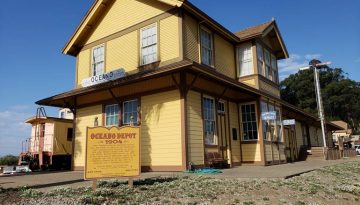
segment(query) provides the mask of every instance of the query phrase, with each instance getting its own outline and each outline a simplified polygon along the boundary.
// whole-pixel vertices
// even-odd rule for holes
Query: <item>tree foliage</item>
[[[7,166],[17,165],[18,161],[18,157],[13,155],[5,155],[7,156],[0,157],[0,165],[9,165]]]
[[[348,123],[358,132],[360,131],[360,83],[353,80],[349,79],[341,68],[327,68],[329,67],[321,69],[320,74],[320,84],[326,120],[342,120]],[[291,75],[280,83],[281,89],[281,96],[284,100],[309,112],[317,115],[317,107],[314,82],[314,74],[313,70],[304,70],[292,75]]]

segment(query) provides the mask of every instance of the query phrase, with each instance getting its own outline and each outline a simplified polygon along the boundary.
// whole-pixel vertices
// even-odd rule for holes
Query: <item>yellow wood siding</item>
[[[162,62],[165,62],[174,59],[178,58],[180,55],[180,46],[179,25],[179,17],[174,15],[160,21],[160,58]]]
[[[187,114],[188,122],[187,120],[188,126],[188,151],[189,161],[196,165],[200,165],[204,164],[204,155],[203,132],[203,127],[201,105],[201,97],[200,93],[192,91],[189,91],[188,95],[187,96]]]
[[[53,151],[54,155],[58,155],[71,154],[72,152],[72,141],[68,141],[67,138],[67,134],[68,128],[72,128],[73,126],[73,124],[71,123],[59,122],[54,122],[55,125],[54,130],[54,134]]]
[[[139,64],[139,40],[137,30],[132,32],[125,35],[115,39],[107,42],[106,46],[105,57],[105,68],[107,72],[121,68],[124,68],[125,71],[128,72],[136,70]]]
[[[242,144],[242,151],[243,161],[248,162],[261,161],[261,155],[260,148],[260,144]]]
[[[90,75],[90,50],[85,50],[81,52],[80,51],[78,58],[78,66],[76,84],[79,85],[83,79],[88,78]]]
[[[240,142],[239,124],[238,119],[238,113],[237,106],[235,103],[229,102],[229,110],[230,128],[230,136],[231,142],[232,158],[233,162],[241,162]],[[235,128],[236,128],[237,132],[237,140],[233,140],[233,134],[232,129]]]
[[[77,110],[76,121],[75,141],[74,158],[74,165],[75,167],[80,166],[84,166],[85,164],[85,160],[86,132],[86,128],[89,127],[93,127],[94,123],[95,117],[98,117],[98,124],[102,126],[102,105],[98,105],[96,106],[88,107],[80,109]]]
[[[180,94],[178,90],[141,97],[141,161],[143,166],[182,166],[182,155],[181,130]]]
[[[197,21],[188,15],[185,14],[183,20],[184,28],[183,33],[184,31],[184,48],[185,58],[192,60],[199,63],[200,62],[199,58],[199,54],[198,35],[198,25]]]
[[[215,66],[216,70],[221,73],[231,78],[235,78],[235,54],[235,50],[233,45],[218,35],[216,33],[214,36],[214,40]]]
[[[265,82],[261,80],[259,80],[259,89],[264,91],[274,96],[279,97],[280,97],[280,93],[279,89],[273,86],[268,83]]]
[[[106,14],[92,34],[89,38],[86,44],[88,44],[117,32],[146,20],[150,18],[158,15],[172,8],[172,7],[166,4],[157,1],[143,0],[116,0],[109,11]]]
[[[255,85],[256,87],[256,83],[255,79],[251,79],[247,80],[241,81],[242,82],[249,85],[254,87]]]

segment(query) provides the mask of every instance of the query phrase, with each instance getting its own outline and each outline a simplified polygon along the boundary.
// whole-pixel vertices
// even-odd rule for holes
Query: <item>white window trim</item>
[[[140,54],[139,58],[140,62],[139,65],[141,66],[146,65],[159,61],[159,40],[160,42],[159,34],[159,30],[158,23],[156,22],[140,29],[139,32],[139,48]],[[143,62],[142,47],[142,32],[147,29],[151,28],[152,27],[156,27],[156,59],[154,62],[144,64]]]
[[[213,34],[210,30],[203,26],[200,26],[199,29],[199,47],[200,51],[199,52],[200,56],[200,60],[201,64],[208,65],[206,66],[214,67],[214,43]],[[211,49],[210,47],[211,54],[210,65],[207,64],[203,62],[202,57],[202,47],[203,47],[201,43],[201,32],[203,31],[209,34],[210,38]],[[208,47],[207,49],[209,49]]]
[[[122,115],[122,120],[121,120],[123,125],[130,125],[130,122],[129,124],[124,122],[125,116],[125,108],[124,110],[125,106],[124,108],[125,103],[127,103],[137,101],[138,103],[138,107],[139,105],[139,101],[138,99],[134,99],[132,100],[124,101],[122,104],[122,111],[121,109]],[[139,123],[138,119],[139,121],[138,117],[139,113],[138,112],[137,114],[137,119],[135,119],[134,125],[136,125]],[[138,111],[138,109],[137,107],[137,113]]]
[[[239,104],[240,110],[239,108],[240,122],[240,128],[241,128],[240,132],[242,141],[250,142],[253,141],[259,141],[259,128],[258,130],[259,126],[258,113],[258,109],[257,102],[255,101],[251,101],[253,102],[241,103]],[[241,106],[246,105],[250,105],[253,104],[255,105],[255,115],[257,127],[257,139],[247,139],[249,140],[244,139],[243,130],[243,126],[242,115]]]
[[[224,114],[226,113],[226,107],[225,103],[226,105],[225,101],[221,100],[218,101],[218,106],[217,113]],[[224,110],[219,110],[219,107],[220,103],[224,105],[224,107],[223,105]]]
[[[117,112],[118,118],[119,118],[120,114],[119,116],[120,108],[118,104],[107,104],[106,106],[105,104],[104,111],[104,115],[105,113],[104,119],[104,123],[105,127],[119,126],[119,122],[118,122],[117,126],[116,124],[114,125],[107,125],[107,118],[106,107],[113,106],[118,106],[118,114]],[[117,120],[119,121],[119,119]]]
[[[244,76],[253,75],[255,73],[254,68],[254,57],[253,48],[252,44],[247,44],[249,45],[242,45],[237,47],[236,50],[236,57],[237,63],[238,77],[244,77]],[[251,66],[251,70],[250,74],[244,75],[242,76],[241,73],[241,67],[243,60],[242,61],[240,54],[242,49],[247,48],[250,47],[251,54],[251,58],[243,62],[250,62]]]
[[[107,72],[106,71],[105,65],[106,61],[105,63],[106,59],[106,48],[105,44],[101,44],[97,46],[96,46],[91,49],[91,65],[90,72],[91,70],[90,76],[95,76],[93,75],[94,73],[94,50],[97,49],[101,47],[103,47],[104,52],[103,53],[104,58],[103,61],[103,73]],[[99,75],[98,73],[97,75]]]
[[[216,104],[215,98],[211,97],[212,96],[203,95],[203,97],[202,101],[204,101],[205,98],[212,100],[213,100],[214,104],[214,142],[215,143],[211,144],[206,143],[205,136],[206,138],[205,129],[205,120],[203,117],[204,124],[203,122],[204,130],[204,144],[206,145],[215,146],[213,145],[218,145],[218,141],[217,130],[216,121],[217,115],[216,106],[215,102]],[[202,111],[204,111],[204,103],[202,103]]]

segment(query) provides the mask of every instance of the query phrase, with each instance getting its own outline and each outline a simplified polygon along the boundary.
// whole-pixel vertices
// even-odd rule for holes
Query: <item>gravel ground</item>
[[[105,181],[98,182],[98,189],[94,192],[90,187],[86,187],[74,189],[70,188],[58,188],[49,192],[42,192],[24,187],[15,189],[1,189],[0,194],[0,204],[22,204],[26,205],[39,204],[248,204],[293,204],[297,205],[308,204],[360,204],[360,162],[349,162],[343,164],[335,165],[307,173],[288,179],[224,179],[202,176],[191,176],[161,177],[139,180],[134,182],[134,188],[130,188],[123,182],[115,180]]]

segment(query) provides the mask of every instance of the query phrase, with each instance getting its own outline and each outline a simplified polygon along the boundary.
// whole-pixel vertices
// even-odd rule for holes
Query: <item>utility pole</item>
[[[327,148],[326,137],[325,116],[324,113],[322,100],[319,76],[319,69],[321,69],[323,67],[331,64],[331,62],[322,63],[318,60],[314,59],[312,60],[311,60],[308,67],[300,68],[300,70],[302,70],[313,69],[314,73],[315,83],[315,89],[317,102],[318,108],[318,113],[321,124],[322,132],[323,144],[323,148],[324,158],[326,161],[326,152]]]

